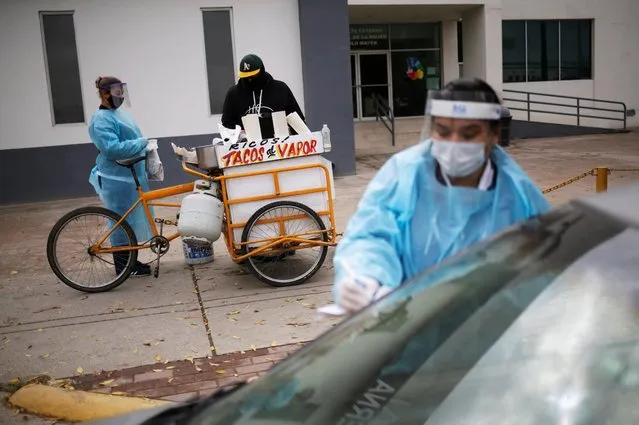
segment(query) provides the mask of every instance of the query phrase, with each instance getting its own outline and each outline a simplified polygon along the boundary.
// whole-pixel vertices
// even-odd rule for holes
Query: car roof
[[[628,226],[639,229],[639,184],[631,184],[623,187],[610,190],[607,192],[585,197],[572,202],[576,204],[614,218],[625,223]]]

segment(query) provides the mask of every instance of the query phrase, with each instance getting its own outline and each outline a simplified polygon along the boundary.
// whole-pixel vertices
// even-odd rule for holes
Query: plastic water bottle
[[[324,151],[326,152],[330,152],[332,148],[330,137],[330,130],[326,124],[324,124],[321,130],[321,131],[323,142]]]

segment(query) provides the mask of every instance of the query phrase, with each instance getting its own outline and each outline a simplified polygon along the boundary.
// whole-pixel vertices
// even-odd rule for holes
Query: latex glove
[[[339,285],[337,301],[338,305],[349,312],[355,312],[360,310],[369,305],[374,299],[376,293],[381,286],[379,282],[371,278],[363,276],[357,277],[351,276],[347,276]]]
[[[146,151],[149,152],[153,150],[157,150],[158,148],[157,139],[148,139],[147,142]]]

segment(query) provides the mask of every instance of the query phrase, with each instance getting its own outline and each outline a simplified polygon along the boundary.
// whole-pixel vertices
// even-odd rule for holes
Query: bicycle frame
[[[91,249],[94,254],[101,254],[145,249],[150,247],[150,243],[147,242],[141,245],[131,246],[121,246],[109,248],[101,248],[101,246],[106,240],[126,219],[138,205],[142,204],[144,210],[148,221],[154,236],[160,236],[149,207],[153,206],[179,208],[181,204],[175,203],[171,203],[153,202],[153,201],[173,196],[192,192],[194,187],[194,182],[190,182],[185,184],[144,192],[139,184],[137,190],[140,196],[134,204],[121,218]],[[176,232],[165,237],[172,242],[180,236],[178,232]]]
[[[333,198],[329,171],[327,167],[321,164],[309,164],[278,169],[244,173],[228,176],[219,176],[213,177],[189,168],[183,161],[181,166],[185,172],[199,178],[220,183],[223,204],[226,217],[224,235],[226,247],[234,262],[240,263],[249,257],[257,255],[267,250],[272,253],[291,251],[302,249],[312,246],[336,246],[336,237]],[[326,192],[328,196],[328,210],[315,212],[321,217],[329,215],[330,229],[249,241],[245,243],[234,241],[234,230],[245,226],[247,222],[235,223],[231,222],[230,206],[235,204],[303,195]],[[142,205],[154,236],[160,236],[149,206],[180,208],[180,204],[175,203],[153,202],[160,199],[192,192],[194,188],[194,182],[180,185],[144,192],[138,183],[137,188],[140,197],[135,203],[107,233],[90,249],[93,254],[101,254],[146,249],[151,247],[150,242],[134,246],[121,246],[109,248],[100,247],[126,219],[138,205]],[[229,200],[226,185],[227,180],[271,174],[273,179],[275,191],[271,194]],[[325,185],[316,188],[284,192],[280,190],[279,174],[284,172],[301,170],[319,168],[323,171],[325,178]],[[285,234],[284,222],[306,217],[301,214],[273,219],[266,219],[258,220],[255,224],[262,224],[278,222],[281,235]],[[246,244],[265,243],[248,254],[242,254],[242,249]],[[179,231],[164,237],[169,241],[173,241],[179,237]],[[318,234],[318,240],[302,238],[314,234]],[[291,245],[284,248],[273,250],[276,245]],[[319,238],[323,234],[328,234],[328,242]]]

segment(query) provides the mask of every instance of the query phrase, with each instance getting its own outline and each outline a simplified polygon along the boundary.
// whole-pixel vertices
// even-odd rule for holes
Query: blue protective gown
[[[96,161],[96,166],[92,169],[89,179],[105,207],[123,216],[139,197],[133,177],[129,169],[118,165],[115,161],[144,155],[147,143],[140,130],[129,115],[120,110],[100,109],[94,113],[88,126],[89,136],[99,151]],[[141,203],[126,219],[135,232],[138,243],[142,243],[150,239],[153,235]],[[150,190],[146,175],[146,161],[141,161],[134,166],[140,183],[144,191]],[[122,231],[115,231],[111,238],[112,244],[116,246],[130,243]]]
[[[334,259],[336,284],[333,291],[335,298],[346,273],[342,265],[345,261],[355,274],[372,278],[384,285],[394,288],[463,249],[516,223],[545,212],[550,208],[548,201],[534,183],[501,147],[495,147],[491,153],[491,160],[496,170],[496,185],[490,190],[443,185],[436,177],[437,163],[430,153],[432,143],[428,141],[394,155],[379,171],[367,188],[355,214],[351,218],[343,237],[337,247]]]

